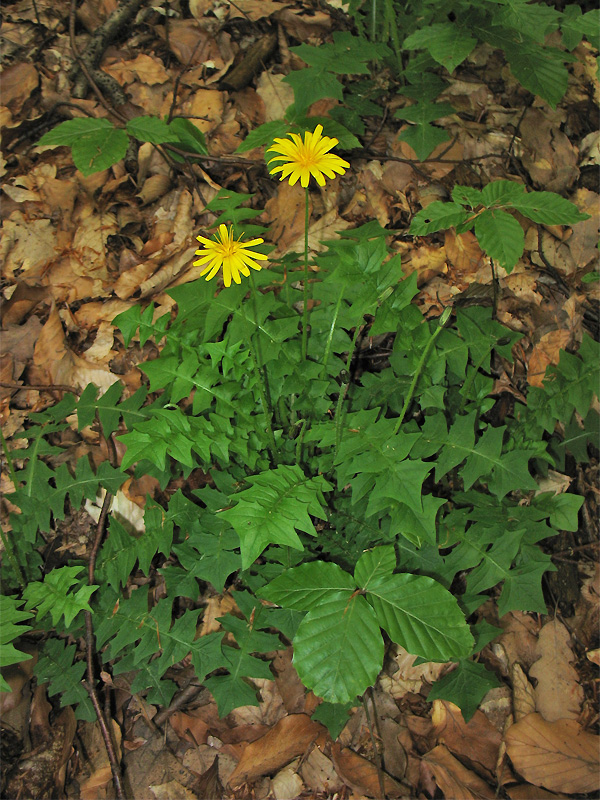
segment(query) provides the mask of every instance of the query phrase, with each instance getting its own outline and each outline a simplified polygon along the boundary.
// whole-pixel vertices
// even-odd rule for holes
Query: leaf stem
[[[438,326],[431,336],[420,358],[401,411],[392,435],[397,434],[413,397],[421,374],[425,364],[437,339],[443,330],[445,325],[451,314],[451,308],[446,308],[438,321]]]
[[[333,464],[335,462],[342,437],[343,409],[343,404],[349,389],[351,380],[350,371],[353,356],[356,345],[362,326],[358,325],[355,329],[347,359],[345,372],[347,377],[343,378],[342,380],[334,417],[334,423],[336,437]]]
[[[335,327],[339,313],[344,292],[344,286],[342,286],[334,311],[329,333],[326,344],[322,363],[323,367],[321,371],[321,377],[325,376],[328,361],[331,352]]]
[[[308,335],[308,296],[309,280],[308,257],[308,239],[309,217],[309,191],[308,186],[305,189],[305,214],[304,237],[304,274],[303,297],[302,345],[302,359],[307,360]]]

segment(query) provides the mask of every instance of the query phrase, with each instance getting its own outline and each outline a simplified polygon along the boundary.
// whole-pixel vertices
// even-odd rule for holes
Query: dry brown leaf
[[[190,122],[196,126],[201,132],[206,133],[212,131],[221,121],[223,116],[224,106],[224,93],[215,90],[203,89],[197,89],[192,95],[189,100],[182,104],[182,113],[191,116]]]
[[[397,668],[391,677],[382,673],[379,679],[379,683],[384,691],[389,694],[395,699],[401,698],[408,692],[418,693],[422,687],[424,682],[433,683],[439,678],[443,670],[447,668],[447,664],[430,662],[422,663],[417,666],[413,666],[417,656],[411,654],[399,645],[393,645],[392,655]]]
[[[591,662],[600,667],[600,649],[596,648],[598,649],[590,650],[586,653],[586,658]]]
[[[262,71],[258,79],[256,91],[258,95],[264,103],[265,111],[265,121],[268,122],[281,119],[284,115],[286,110],[294,101],[294,93],[293,89],[289,83],[283,82],[285,75],[281,74],[273,74],[269,71]]]
[[[2,243],[0,247],[0,255],[4,262],[2,273],[9,281],[14,280],[15,273],[20,272],[28,283],[36,283],[45,267],[55,258],[59,251],[56,238],[56,230],[52,221],[48,219],[29,220],[20,212],[16,211],[11,214],[10,218],[4,221]]]
[[[445,232],[445,238],[444,243],[446,255],[449,261],[455,268],[463,279],[468,275],[473,274],[479,267],[484,256],[475,236],[470,230],[461,234],[457,234],[453,228]]]
[[[201,636],[205,636],[209,633],[216,632],[222,630],[222,625],[218,622],[218,618],[238,608],[231,594],[227,593],[223,596],[217,595],[208,598],[202,619]]]
[[[258,777],[272,773],[284,766],[299,755],[303,755],[310,745],[318,740],[323,740],[326,735],[326,729],[319,723],[314,721],[304,714],[287,715],[276,723],[266,735],[246,746],[239,762],[229,779],[229,786],[235,787],[254,780]]]
[[[513,663],[511,672],[513,688],[513,704],[515,721],[518,721],[529,714],[535,712],[535,690],[528,680],[519,663]]]
[[[80,800],[95,800],[106,797],[106,789],[112,782],[112,773],[98,722],[85,727],[83,735],[87,762],[89,758],[89,765],[91,769],[91,775],[84,781],[80,783]],[[121,748],[121,729],[114,720],[110,720],[113,740],[117,747],[117,754]]]
[[[171,780],[165,783],[157,785],[149,785],[149,789],[156,800],[197,800],[197,795],[192,791],[184,786],[176,780]]]
[[[579,174],[577,166],[577,152],[566,135],[559,128],[561,120],[554,117],[558,112],[532,107],[527,110],[520,126],[521,144],[523,148],[522,161],[535,184],[544,190],[563,193],[573,185]]]
[[[537,650],[539,658],[529,670],[529,675],[538,681],[535,689],[536,709],[548,722],[560,719],[578,719],[584,697],[577,672],[571,664],[576,660],[571,647],[571,638],[567,628],[556,618],[544,625],[539,634]]]
[[[297,9],[285,8],[277,13],[274,18],[280,23],[285,30],[287,34],[302,41],[315,39],[319,39],[331,29],[332,25],[332,19],[331,15],[322,11],[311,9],[310,14],[301,8]]]
[[[359,755],[349,748],[343,747],[336,741],[332,746],[332,757],[338,776],[356,793],[374,798],[381,798],[381,791],[379,777],[376,765],[367,759]],[[384,772],[383,776],[384,782],[385,796],[391,798],[408,797],[408,793],[403,786]]]
[[[528,367],[528,381],[531,386],[542,387],[546,369],[551,364],[558,364],[560,355],[560,350],[565,348],[571,339],[571,332],[567,330],[562,329],[551,331],[542,336],[534,347],[529,360]]]
[[[140,53],[135,59],[125,60],[121,59],[117,60],[111,60],[107,59],[103,62],[102,69],[113,77],[122,85],[133,83],[137,81],[151,85],[166,83],[170,79],[169,74],[165,69],[163,63],[158,59],[142,53]]]
[[[303,760],[300,769],[300,773],[306,785],[316,793],[320,792],[331,794],[338,792],[342,789],[343,784],[336,772],[332,762],[318,747],[314,747],[310,752],[306,759]]]
[[[301,777],[297,773],[297,769],[299,760],[297,760],[276,774],[271,781],[271,789],[276,800],[287,800],[300,796],[305,787]]]
[[[564,792],[568,794],[593,792],[600,790],[599,751],[599,738],[583,730],[575,720],[567,719],[550,722],[544,720],[538,713],[533,713],[511,726],[505,736],[507,752],[516,770],[530,783],[553,791]]]
[[[523,784],[508,788],[504,788],[511,800],[567,800],[568,796],[563,794],[556,794],[537,787],[530,784]]]
[[[272,667],[275,674],[275,681],[284,705],[288,713],[300,713],[307,710],[305,709],[306,689],[300,680],[292,662],[293,650],[291,646],[284,650],[278,650],[272,663]]]
[[[461,710],[451,702],[447,701],[434,700],[432,714],[433,732],[439,742],[446,745],[450,751],[468,763],[488,779],[493,779],[502,738],[500,734],[483,713],[477,710],[469,722],[465,723]]]
[[[236,0],[235,4],[231,4],[229,8],[229,19],[233,19],[237,17],[248,18],[253,21],[267,17],[293,4],[293,3],[278,2],[277,0]]]
[[[572,234],[569,238],[567,244],[573,259],[578,268],[582,268],[591,262],[596,262],[598,255],[597,245],[599,236],[600,220],[600,195],[585,188],[579,188],[570,200],[583,212],[589,214],[590,218],[582,221],[573,226]]]
[[[487,783],[475,773],[469,770],[454,757],[444,745],[438,745],[423,757],[423,765],[430,768],[433,773],[436,782],[445,797],[454,800],[478,800],[483,797],[487,800],[494,800],[496,794]]]
[[[21,62],[8,67],[2,72],[2,104],[8,107],[13,114],[17,114],[21,109],[24,103],[38,86],[38,72],[33,64],[26,62]]]

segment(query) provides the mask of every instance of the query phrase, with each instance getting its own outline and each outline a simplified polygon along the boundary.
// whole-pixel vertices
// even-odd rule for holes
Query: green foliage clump
[[[388,253],[383,229],[371,222],[332,241],[316,261],[308,357],[302,358],[298,293],[288,272],[296,267],[292,256],[257,274],[252,285],[235,285],[217,294],[204,279],[169,291],[178,312],[155,319],[154,309],[135,306],[114,320],[125,342],[154,340],[161,345],[159,356],[141,366],[149,385],[123,401],[118,383],[100,396],[94,385],[30,419],[10,501],[21,510],[11,515],[11,556],[3,566],[1,662],[5,666],[26,657],[11,644],[33,624],[47,635],[34,673],[84,720],[94,713],[82,682],[84,662],[68,637],[83,637],[84,613],[91,613],[102,667],[113,674],[134,673],[131,692],[144,692],[151,703],[168,704],[177,688],[171,669],[187,656],[198,679],[212,691],[222,716],[238,706],[258,703],[252,679],[270,679],[268,655],[292,641],[296,668],[304,684],[325,700],[317,716],[338,732],[350,706],[380,674],[388,638],[425,660],[456,662],[457,666],[429,695],[453,700],[469,716],[496,677],[470,659],[495,635],[495,628],[468,621],[497,585],[500,614],[513,610],[545,611],[540,577],[553,566],[538,544],[561,530],[575,530],[581,496],[541,494],[534,474],[563,463],[567,452],[584,461],[599,420],[591,407],[599,376],[596,345],[585,337],[578,353],[563,353],[541,389],[531,389],[535,413],[523,405],[499,426],[491,415],[494,360],[508,360],[520,335],[499,324],[482,306],[448,311],[438,320],[425,320],[412,301],[417,293],[416,276],[403,277],[399,258]],[[548,193],[529,193],[504,180],[478,190],[456,186],[451,203],[431,205],[415,216],[412,231],[420,235],[452,225],[460,230],[473,227],[482,247],[509,269],[522,241],[504,242],[504,253],[495,252],[500,227],[519,225],[511,210],[550,225],[582,218],[572,205]],[[104,490],[114,493],[130,475],[153,475],[165,490],[166,502],[146,501],[143,530],[132,532],[117,514],[111,515],[91,586],[83,582],[77,558],[41,574],[44,535],[73,508]],[[85,456],[69,465],[55,441],[71,423],[79,429],[96,424],[106,438],[114,434],[127,450],[118,469],[104,462],[95,470]],[[197,637],[202,595],[208,583],[218,592],[233,587],[238,611],[221,616],[222,631]],[[222,191],[210,205],[221,220],[261,235],[246,195]],[[388,367],[360,374],[356,355],[365,335],[395,333]],[[170,489],[172,479],[187,478],[195,469],[207,476],[206,486],[184,493]],[[161,583],[161,599],[153,602],[148,583],[135,580],[142,574]],[[465,592],[457,597],[450,590],[458,573],[467,573]]]

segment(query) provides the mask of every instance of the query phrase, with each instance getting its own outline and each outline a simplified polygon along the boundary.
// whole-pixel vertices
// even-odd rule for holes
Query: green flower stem
[[[250,272],[250,281],[252,288],[251,292],[254,306],[254,323],[255,327],[254,336],[251,335],[250,340],[249,352],[253,369],[257,377],[257,384],[261,402],[265,416],[267,431],[269,442],[268,446],[273,464],[278,464],[278,450],[275,439],[272,425],[273,415],[271,404],[268,399],[269,395],[269,390],[267,377],[265,372],[259,365],[256,358],[254,350],[255,345],[257,353],[260,359],[260,346],[258,338],[258,321],[256,301],[255,296],[256,288],[252,274]]]
[[[303,418],[301,425],[300,431],[298,437],[296,441],[296,449],[295,454],[296,460],[296,464],[300,467],[302,460],[302,453],[304,438],[307,428],[307,420]]]
[[[443,330],[445,325],[451,314],[451,308],[446,308],[438,321],[438,326],[431,336],[422,354],[418,364],[401,411],[394,429],[393,434],[397,434],[404,419],[406,413],[414,395],[418,382],[420,376],[426,362],[437,339]]]
[[[15,555],[9,536],[0,527],[0,536],[8,559],[11,565],[16,577],[19,582],[21,589],[25,589],[26,581],[19,563]],[[19,486],[14,468],[12,457],[4,436],[0,428],[0,443],[5,457],[10,478],[16,491]]]
[[[272,425],[272,418],[265,391],[264,384],[264,376],[256,360],[251,341],[249,349],[253,369],[257,377],[257,384],[261,402],[265,416],[266,426],[269,442],[268,446],[271,457],[274,464],[278,463],[277,456],[278,452]]]
[[[342,287],[335,308],[325,348],[323,360],[323,367],[321,371],[321,377],[325,376],[327,365],[332,347],[334,332],[342,301],[345,287]]]
[[[334,455],[334,464],[342,437],[343,409],[344,401],[349,390],[350,382],[350,369],[356,345],[362,326],[356,326],[347,359],[345,371],[348,377],[341,382],[339,394],[334,417],[334,422],[336,437]]]
[[[273,407],[267,371],[263,362],[259,337],[258,310],[256,299],[257,291],[252,270],[250,270],[250,281],[252,289],[251,293],[254,316],[256,354],[258,361],[262,365],[260,369],[262,376],[262,380],[269,411],[271,418],[277,415]]]
[[[308,239],[309,217],[309,192],[308,185],[305,189],[305,219],[304,242],[304,275],[303,298],[303,311],[302,334],[302,359],[306,360],[307,356],[308,336],[308,298],[309,280],[308,257]]]

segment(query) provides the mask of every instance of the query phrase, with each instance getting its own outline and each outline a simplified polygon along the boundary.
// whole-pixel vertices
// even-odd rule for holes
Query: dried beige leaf
[[[551,331],[542,336],[534,348],[530,357],[528,367],[528,381],[531,386],[542,387],[547,367],[551,364],[558,364],[559,358],[560,350],[565,348],[571,339],[571,332],[563,329]]]
[[[535,699],[535,691],[521,667],[517,662],[512,665],[513,703],[515,721],[519,720],[536,710]]]
[[[571,664],[576,660],[571,647],[571,637],[566,627],[559,620],[554,619],[544,625],[539,634],[537,650],[539,658],[529,670],[529,675],[538,681],[535,691],[536,709],[548,722],[560,719],[578,719],[584,696],[577,672]]]
[[[450,752],[445,745],[438,745],[430,751],[423,757],[423,761],[431,770],[438,786],[445,797],[454,800],[479,800],[483,798],[490,800],[495,799],[495,792],[484,780],[475,773],[468,769],[456,758]]]
[[[304,714],[297,714],[284,717],[271,728],[267,734],[246,746],[236,768],[229,778],[229,785],[234,788],[264,775],[271,773],[287,764],[299,755],[303,755],[312,743],[325,736],[327,730],[319,723],[314,721]]]
[[[505,736],[507,752],[516,770],[530,783],[554,791],[565,792],[569,794],[594,792],[600,790],[599,751],[599,737],[584,731],[575,720],[564,719],[553,722],[546,721],[538,713],[533,713],[511,726]]]

